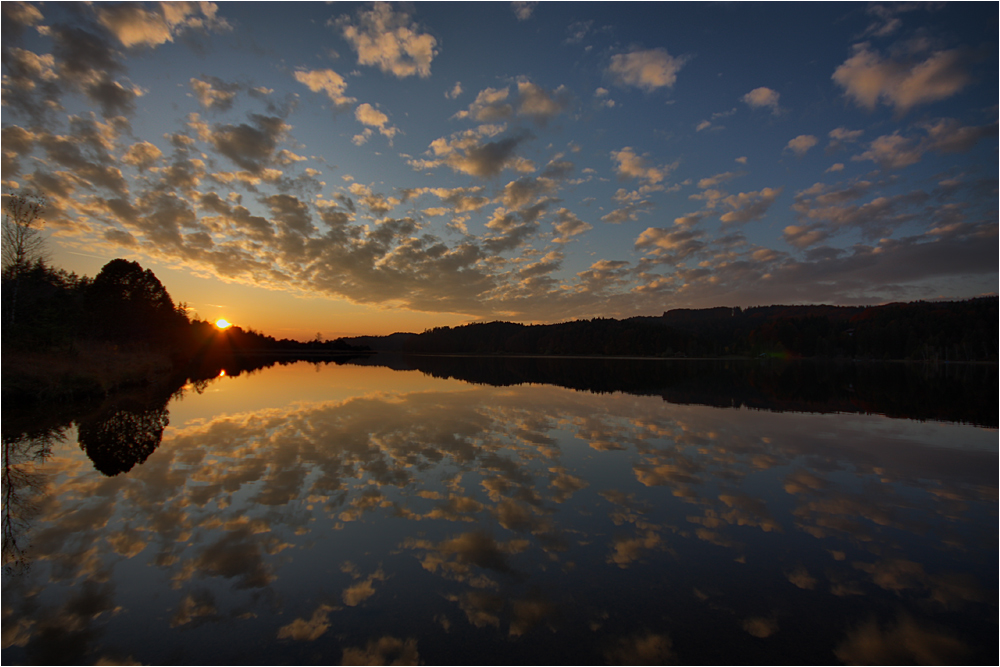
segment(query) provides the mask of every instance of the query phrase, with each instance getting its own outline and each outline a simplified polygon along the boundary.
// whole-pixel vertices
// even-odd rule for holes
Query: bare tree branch
[[[3,193],[3,202],[4,218],[2,229],[2,245],[0,249],[2,256],[2,274],[5,281],[11,280],[11,293],[5,296],[5,309],[4,318],[8,324],[13,324],[15,320],[18,291],[21,277],[37,262],[46,260],[45,241],[41,228],[41,217],[47,203],[46,198],[42,195],[30,191],[17,193]]]

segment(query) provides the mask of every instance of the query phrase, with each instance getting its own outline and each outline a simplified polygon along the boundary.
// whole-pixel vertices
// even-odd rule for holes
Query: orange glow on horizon
[[[215,322],[215,326],[223,330],[228,328],[233,325],[225,319],[220,318]]]

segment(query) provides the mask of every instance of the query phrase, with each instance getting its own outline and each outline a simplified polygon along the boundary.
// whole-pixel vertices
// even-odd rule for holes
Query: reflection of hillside
[[[496,386],[543,383],[600,393],[623,392],[640,395],[657,395],[672,403],[819,413],[874,413],[900,418],[962,422],[991,427],[997,427],[997,366],[993,364],[931,364],[789,361],[686,361],[610,359],[570,359],[551,357],[378,356],[363,362],[398,369],[416,369],[433,376]]]
[[[266,352],[240,352],[228,346],[222,346],[204,351],[191,362],[186,372],[190,380],[195,383],[203,383],[217,378],[222,374],[233,378],[244,373],[253,373],[276,365],[285,366],[305,361],[326,365],[330,364],[341,365],[359,359],[364,359],[369,355],[344,353],[334,355],[320,354],[311,355],[307,353],[295,352],[284,353]]]

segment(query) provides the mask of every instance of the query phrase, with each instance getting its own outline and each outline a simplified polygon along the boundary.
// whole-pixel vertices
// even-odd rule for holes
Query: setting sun
[[[216,327],[220,329],[226,329],[233,325],[226,320],[219,318],[215,323]]]

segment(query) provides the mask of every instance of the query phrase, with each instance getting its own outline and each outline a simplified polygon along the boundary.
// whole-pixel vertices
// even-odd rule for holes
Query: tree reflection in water
[[[164,430],[169,423],[169,415],[165,401],[160,405],[146,406],[132,399],[106,410],[96,417],[79,423],[79,445],[93,462],[96,469],[105,475],[111,477],[131,470],[135,465],[143,463],[160,444]]]
[[[4,435],[2,439],[3,461],[2,493],[3,497],[2,522],[2,554],[4,569],[8,572],[27,567],[29,561],[25,537],[32,520],[39,512],[37,500],[46,487],[46,475],[39,467],[51,454],[53,444],[64,441],[65,437],[62,429],[49,429],[37,433],[29,434]]]

